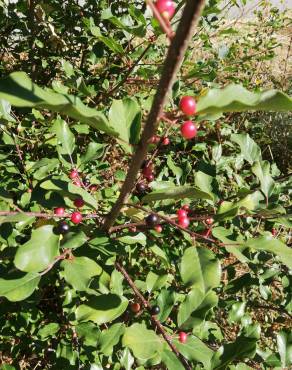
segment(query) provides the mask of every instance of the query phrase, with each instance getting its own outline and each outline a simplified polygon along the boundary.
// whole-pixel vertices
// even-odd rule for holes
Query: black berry
[[[139,183],[136,185],[136,189],[139,194],[145,193],[146,189],[146,185],[143,183]]]
[[[57,227],[57,232],[60,234],[67,234],[65,233],[69,232],[70,226],[65,222],[61,222]]]
[[[158,315],[160,312],[160,307],[156,305],[155,305],[151,307],[150,311],[151,315]]]
[[[152,227],[153,227],[159,223],[159,220],[157,216],[153,214],[148,215],[145,219],[145,223],[146,221],[147,226]]]

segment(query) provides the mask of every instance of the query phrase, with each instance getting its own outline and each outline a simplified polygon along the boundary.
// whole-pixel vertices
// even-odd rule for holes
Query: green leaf
[[[103,114],[83,104],[79,98],[71,95],[56,93],[48,89],[44,90],[34,83],[31,80],[25,72],[14,72],[7,77],[0,80],[0,98],[6,99],[8,101],[13,105],[17,107],[33,107],[41,109],[46,109],[63,114],[81,122],[86,123],[95,129],[103,131],[110,135],[118,137],[119,133],[112,128]]]
[[[42,340],[46,340],[50,337],[54,336],[59,330],[60,326],[58,323],[50,323],[46,325],[39,329],[37,334],[41,339]]]
[[[90,322],[84,322],[75,326],[77,335],[78,335],[78,338],[82,339],[83,343],[87,346],[97,347],[98,341],[99,343],[99,338],[101,333],[99,329],[94,323]]]
[[[126,309],[128,305],[128,301],[125,297],[121,297],[117,295],[113,294],[103,294],[96,297],[92,297],[85,303],[79,306],[76,310],[75,314],[78,321],[92,321],[99,325],[109,322],[115,319],[121,315]]]
[[[134,244],[139,244],[143,246],[146,246],[146,235],[141,232],[134,236],[123,236],[116,239],[125,244],[131,245]]]
[[[221,272],[221,267],[219,261],[216,257],[213,252],[205,248],[199,248],[191,247],[186,249],[182,258],[180,266],[180,273],[184,284],[188,285],[192,285],[196,287],[205,293],[210,289],[216,287],[220,284]]]
[[[152,291],[158,290],[164,286],[165,286],[166,282],[167,282],[168,276],[167,274],[162,275],[158,275],[150,271],[147,276],[146,281],[147,291],[150,293]]]
[[[200,189],[206,193],[209,194],[209,199],[213,200],[214,198],[213,190],[212,187],[212,183],[214,179],[213,177],[201,171],[199,171],[195,173],[195,185]]]
[[[200,305],[203,302],[205,295],[203,291],[195,287],[187,294],[184,301],[180,304],[177,318],[178,322],[178,325],[181,326],[188,320],[191,315]]]
[[[240,335],[235,342],[226,344],[218,349],[212,360],[212,368],[218,370],[222,370],[227,369],[227,366],[232,362],[236,360],[242,360],[246,358],[253,358],[256,350],[256,339],[252,338],[246,338]]]
[[[103,330],[99,338],[100,350],[104,355],[108,356],[112,355],[113,349],[114,346],[118,343],[120,338],[123,334],[125,330],[125,325],[121,323],[117,323],[113,325],[108,329],[107,330]]]
[[[126,98],[122,100],[114,100],[111,106],[109,113],[109,122],[116,132],[119,132],[119,138],[123,140],[124,142],[132,144],[137,144],[139,140],[141,127],[141,119],[142,115],[140,106],[138,104],[134,99],[130,98]],[[126,148],[130,151],[130,146]],[[123,143],[120,144],[124,147]]]
[[[243,237],[239,236],[232,230],[227,229],[223,227],[216,227],[212,229],[212,233],[214,237],[218,239],[225,244],[225,248],[228,252],[233,254],[240,262],[244,263],[249,261],[247,257],[242,253],[246,248],[247,247],[243,245]]]
[[[206,346],[200,339],[190,335],[187,339],[186,343],[183,343],[183,344],[176,340],[175,343],[176,346],[182,355],[188,359],[188,360],[193,361],[199,362],[203,364],[205,370],[210,369],[211,360],[213,355],[213,351]]]
[[[63,240],[62,238],[62,243],[61,247],[64,249],[75,249],[81,246],[87,242],[88,238],[84,232],[83,231],[80,231],[76,232],[70,232],[64,235]]]
[[[291,331],[289,332],[282,331],[277,334],[277,342],[279,354],[280,354],[281,362],[283,368],[288,367],[292,364],[292,335]]]
[[[11,106],[9,102],[3,99],[0,99],[0,119],[3,119],[10,122],[16,122],[16,121],[10,114],[11,110]]]
[[[125,369],[126,370],[131,370],[133,365],[135,361],[133,356],[132,356],[130,351],[129,348],[125,348],[122,354],[120,359],[120,363]]]
[[[58,142],[61,146],[60,154],[67,154],[71,155],[73,153],[75,146],[75,138],[68,125],[64,120],[60,119],[56,119],[55,121],[54,119],[53,125],[51,129],[52,132],[56,134],[58,141]]]
[[[162,322],[166,320],[171,312],[175,302],[175,293],[166,289],[162,289],[157,299],[157,303],[160,308],[160,312],[158,316],[157,315],[158,320]]]
[[[231,311],[229,312],[228,319],[231,322],[240,322],[241,318],[244,316],[246,303],[244,302],[236,302],[238,303],[234,303],[231,308]]]
[[[72,198],[72,194],[80,195],[83,198],[84,202],[96,209],[98,208],[98,204],[96,199],[84,189],[73,184],[57,179],[51,179],[53,180],[48,180],[41,183],[40,187],[46,190],[55,192],[59,193],[64,196],[69,196],[67,197]]]
[[[53,233],[54,225],[45,225],[32,231],[31,239],[26,243],[18,248],[14,259],[14,263],[17,268],[22,271],[29,272],[38,272],[42,271],[48,267],[54,260],[59,253],[59,236]]]
[[[162,200],[167,199],[171,199],[175,200],[187,198],[192,199],[202,199],[213,200],[213,197],[209,194],[203,191],[196,187],[192,186],[173,186],[161,189],[152,192],[143,197],[142,201],[145,203],[148,202]]]
[[[240,146],[242,157],[252,165],[255,161],[259,161],[261,158],[261,151],[259,147],[251,137],[247,134],[232,134],[231,136],[231,140],[236,143]]]
[[[147,329],[144,324],[136,323],[126,329],[122,341],[124,346],[126,346],[130,348],[134,355],[136,357],[141,360],[147,360],[155,356],[162,351],[162,343],[160,338],[156,335],[154,331]]]
[[[182,365],[180,361],[174,353],[169,350],[165,349],[161,354],[161,358],[163,363],[165,364],[167,369],[170,370],[182,370],[186,369]]]
[[[292,111],[292,100],[288,95],[276,90],[270,90],[262,92],[251,92],[240,85],[233,84],[221,89],[212,89],[208,90],[207,94],[201,97],[197,105],[197,112],[200,114],[211,114],[225,112],[240,112],[253,110],[264,111]]]
[[[264,235],[260,237],[247,240],[248,241],[244,243],[244,245],[254,249],[257,250],[263,250],[271,253],[277,255],[284,265],[285,264],[288,268],[292,269],[292,249],[286,246],[282,241],[278,239],[273,237],[270,233],[265,233]]]
[[[106,145],[94,142],[90,142],[88,146],[85,154],[80,158],[81,162],[83,165],[93,160],[100,158],[103,154],[105,146]]]
[[[124,53],[123,49],[120,44],[115,41],[116,40],[108,36],[103,36],[100,31],[99,27],[95,26],[92,26],[90,29],[92,35],[96,37],[102,42],[111,50],[116,53],[122,54]]]
[[[61,266],[64,270],[64,277],[67,282],[72,285],[75,290],[84,291],[89,287],[92,277],[102,274],[102,269],[96,262],[91,259],[87,257],[72,257],[74,258],[62,261]]]
[[[14,302],[23,300],[30,296],[37,287],[40,280],[40,275],[36,273],[29,273],[22,277],[18,279],[8,280],[0,278],[0,296],[4,296],[10,301]]]
[[[257,176],[260,182],[262,191],[265,195],[267,199],[272,195],[275,185],[275,183],[273,179],[270,174],[270,163],[267,161],[259,161],[255,162],[252,168],[252,172]]]

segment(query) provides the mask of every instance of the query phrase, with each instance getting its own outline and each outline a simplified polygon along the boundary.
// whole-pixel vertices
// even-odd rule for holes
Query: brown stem
[[[159,320],[156,319],[155,316],[151,315],[151,307],[147,300],[144,297],[135,285],[135,284],[127,272],[120,263],[116,262],[115,265],[116,269],[120,272],[121,272],[127,282],[132,289],[134,293],[138,298],[144,307],[146,309],[147,309],[151,316],[151,321],[154,327],[158,330],[165,340],[173,352],[179,360],[187,370],[191,370],[192,369],[187,360],[182,356],[178,350],[171,341]]]
[[[106,217],[103,228],[107,231],[112,226],[120,212],[121,208],[128,198],[132,190],[139,171],[147,153],[149,140],[155,134],[157,126],[157,122],[162,113],[165,104],[167,100],[167,96],[176,75],[183,61],[184,55],[190,40],[195,26],[199,17],[205,1],[201,0],[196,1],[192,0],[187,0],[184,11],[175,36],[170,46],[164,65],[160,82],[149,114],[139,143],[136,151],[132,159],[126,179],[123,185],[118,199],[108,216]]]

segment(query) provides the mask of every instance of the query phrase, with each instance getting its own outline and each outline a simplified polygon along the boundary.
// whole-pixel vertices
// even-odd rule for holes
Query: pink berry
[[[179,226],[181,226],[183,228],[187,228],[189,226],[190,222],[188,218],[186,217],[184,218],[180,218],[178,221]]]
[[[211,225],[214,223],[214,219],[212,218],[208,218],[205,220],[206,224]]]
[[[179,335],[179,341],[182,343],[186,343],[187,339],[187,334],[184,332],[180,332]]]
[[[187,115],[194,115],[196,112],[196,102],[194,98],[190,96],[185,96],[181,98],[179,106],[183,113]]]
[[[54,214],[58,216],[63,216],[65,211],[65,209],[61,207],[56,208],[54,210]]]
[[[189,205],[183,205],[182,208],[184,210],[188,213],[190,209]]]
[[[168,137],[164,137],[162,141],[162,145],[165,145],[166,146],[170,144],[170,139]]]
[[[83,199],[82,198],[78,198],[74,200],[74,203],[75,207],[79,208],[83,207],[85,203]]]
[[[75,169],[71,170],[71,171],[69,175],[70,178],[72,179],[76,179],[78,176],[78,171]]]
[[[177,216],[179,220],[180,219],[187,218],[187,211],[183,209],[179,209],[177,212]]]
[[[276,228],[272,228],[271,232],[273,236],[276,236],[277,234],[277,229]]]
[[[71,216],[71,221],[75,224],[80,224],[78,223],[82,222],[82,215],[78,212],[73,212]]]
[[[158,11],[163,17],[167,19],[171,19],[173,16],[175,12],[175,5],[173,1],[171,0],[157,0],[155,3],[155,5]]]
[[[192,121],[185,121],[181,126],[181,133],[184,138],[189,139],[190,139],[194,138],[197,134],[197,129],[195,125]]]
[[[161,225],[157,225],[153,228],[157,231],[155,232],[161,233],[162,231],[162,226]]]
[[[150,140],[150,143],[154,144],[158,144],[160,141],[160,137],[156,135],[154,136],[152,136]]]

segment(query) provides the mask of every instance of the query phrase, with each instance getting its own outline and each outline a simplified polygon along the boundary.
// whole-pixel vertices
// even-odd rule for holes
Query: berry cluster
[[[72,169],[69,174],[69,178],[74,182],[72,183],[78,186],[85,186],[85,187],[89,186],[89,190],[92,192],[96,191],[97,189],[96,185],[90,185],[90,182],[86,179],[82,182],[80,178],[80,175],[76,169]],[[70,218],[71,222],[76,225],[82,222],[83,218],[82,214],[78,211],[74,211],[71,215]],[[65,234],[69,232],[70,226],[64,221],[61,221],[56,229],[59,234]],[[79,209],[83,207],[85,203],[82,197],[77,197],[73,202],[75,207]],[[54,215],[61,217],[65,215],[65,209],[62,207],[58,207],[54,209]]]
[[[195,114],[196,112],[196,102],[194,98],[190,96],[185,96],[181,98],[179,106],[181,110],[185,115],[190,116]],[[187,139],[191,139],[195,137],[197,134],[197,127],[192,121],[188,120],[181,125],[181,133],[183,137]]]
[[[182,208],[177,211],[178,225],[183,228],[187,228],[189,226],[190,222],[189,218],[188,217],[189,207],[188,205],[184,205]]]

